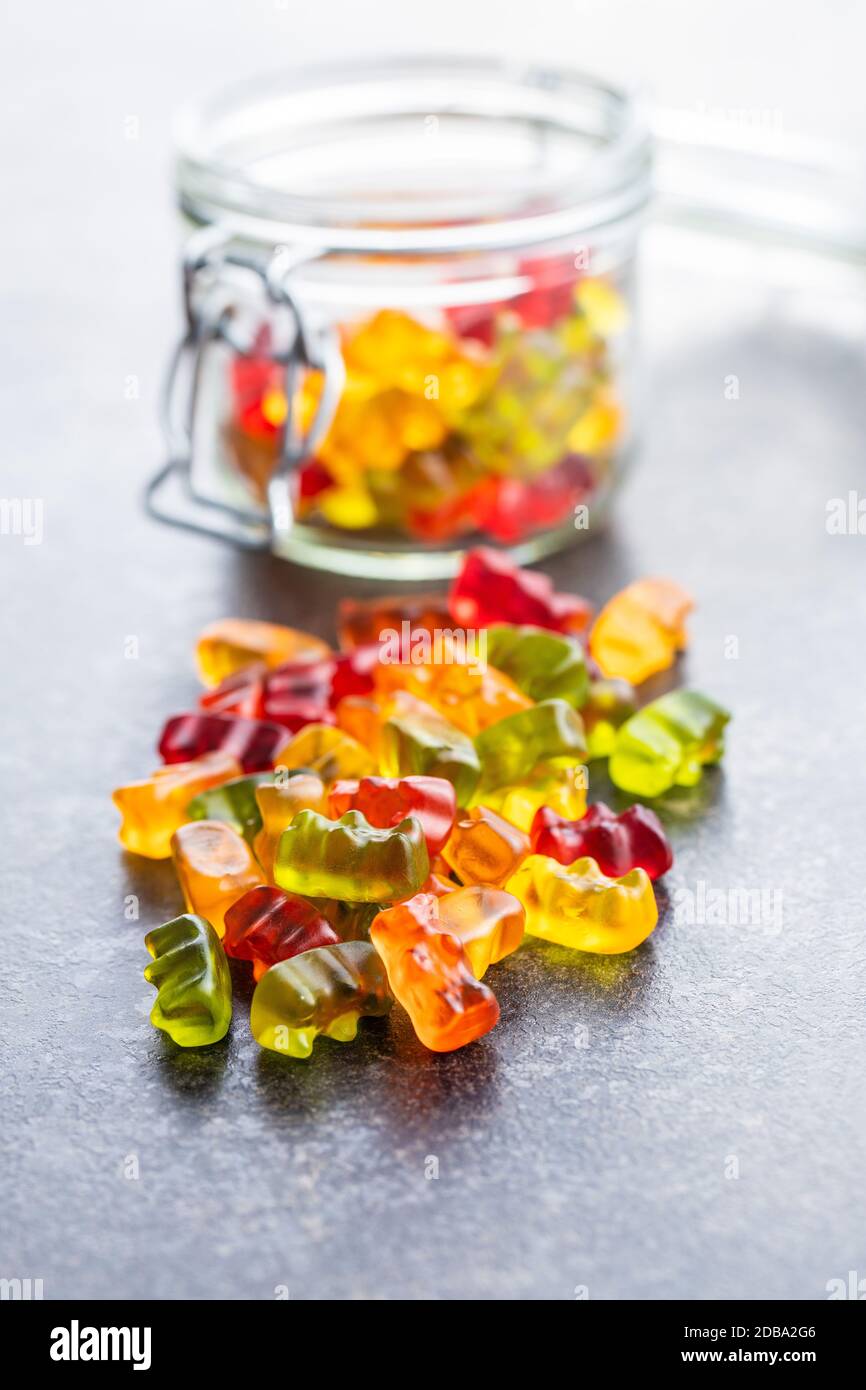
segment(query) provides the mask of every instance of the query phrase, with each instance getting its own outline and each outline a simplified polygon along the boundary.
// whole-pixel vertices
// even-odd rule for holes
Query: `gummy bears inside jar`
[[[325,436],[294,476],[294,506],[298,522],[343,532],[405,540],[432,547],[484,540],[510,546],[545,531],[579,526],[579,511],[608,489],[627,428],[615,347],[628,319],[624,299],[612,282],[583,275],[568,255],[522,262],[518,268],[526,290],[507,302],[453,306],[417,315],[389,307],[339,327],[346,381]],[[260,501],[276,464],[287,411],[284,369],[269,357],[269,329],[262,329],[253,355],[233,358],[230,368],[230,408],[223,432],[230,459]],[[324,388],[321,373],[307,373],[293,406],[293,417],[304,430],[314,417]]]

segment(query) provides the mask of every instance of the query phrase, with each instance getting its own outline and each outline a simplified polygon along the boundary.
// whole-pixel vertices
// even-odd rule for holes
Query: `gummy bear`
[[[477,805],[467,812],[457,823],[443,851],[444,860],[464,884],[502,887],[530,852],[530,841],[523,832],[484,805]]]
[[[262,717],[278,723],[294,734],[309,723],[333,724],[335,720],[329,706],[332,685],[337,659],[328,658],[284,663],[262,677]]]
[[[252,999],[250,1021],[252,1034],[260,1046],[298,1059],[311,1056],[315,1039],[321,1034],[342,1043],[355,1040],[360,1016],[383,1017],[390,1009],[393,1001],[382,962],[372,946],[362,941],[349,941],[310,950],[273,965],[259,980]]]
[[[729,713],[706,696],[696,691],[675,690],[642,708],[620,727],[608,766],[609,776],[615,785],[634,795],[655,797],[675,785],[694,786],[701,778],[704,765],[719,761],[723,753],[723,731],[730,718]]]
[[[530,836],[533,852],[554,858],[564,865],[583,857],[593,858],[605,875],[618,877],[640,866],[653,881],[668,871],[673,863],[672,850],[657,815],[647,807],[637,804],[617,815],[601,801],[589,807],[583,817],[577,820],[566,820],[548,807],[540,807],[533,821]]]
[[[287,744],[287,731],[279,725],[264,721],[242,718],[227,714],[190,712],[171,717],[164,725],[157,749],[166,763],[177,763],[200,757],[207,752],[220,751],[236,758],[245,774],[270,769],[280,758]]]
[[[499,1006],[493,993],[473,975],[466,951],[456,936],[442,929],[439,919],[439,903],[447,900],[423,893],[378,914],[370,928],[371,941],[384,962],[391,991],[408,1013],[416,1033],[423,1044],[434,1051],[445,1052],[461,1047],[490,1031],[499,1019]]]
[[[411,815],[392,828],[380,829],[371,826],[359,811],[348,811],[336,822],[307,809],[298,813],[280,838],[274,869],[275,882],[285,890],[313,897],[326,897],[353,902],[393,902],[416,893],[429,874],[429,858],[421,822]]]
[[[573,708],[562,699],[550,699],[536,704],[485,729],[475,738],[475,748],[481,763],[480,798],[486,789],[518,784],[531,777],[540,764],[554,764],[562,767],[579,764],[585,755],[586,747],[582,721]]]
[[[638,684],[671,666],[678,652],[686,646],[685,620],[693,605],[693,600],[681,587],[671,581],[662,579],[644,579],[630,585],[610,599],[598,615],[590,633],[590,651],[605,676],[622,678],[633,684]]]
[[[228,908],[250,889],[264,883],[264,876],[247,842],[228,825],[218,821],[190,821],[178,829],[171,840],[175,866],[187,906],[191,912],[205,916],[220,938],[224,932],[224,915]]]
[[[211,752],[194,760],[161,767],[151,777],[116,789],[112,798],[123,816],[118,838],[126,849],[149,858],[159,859],[171,856],[171,836],[188,818],[187,803],[199,793],[239,775],[241,768],[236,759],[224,752]]]
[[[362,813],[370,825],[383,829],[393,827],[411,814],[421,822],[430,858],[438,854],[450,834],[456,814],[456,800],[453,785],[444,778],[419,776],[402,778],[367,777],[357,781],[337,781],[331,786],[328,799],[329,815],[337,819],[349,810],[356,810]]]
[[[157,996],[150,1017],[153,1026],[166,1032],[181,1047],[201,1046],[219,1041],[227,1032],[232,1016],[231,978],[225,954],[218,937],[208,921],[197,915],[185,914],[149,932],[144,942],[153,959],[144,972],[146,980],[157,988]]]
[[[500,961],[519,947],[524,937],[525,914],[521,903],[511,894],[501,889],[483,885],[474,885],[456,889],[439,898],[438,908],[440,928],[460,941],[466,953],[472,972],[477,979],[481,979],[489,966]]]
[[[230,826],[252,844],[255,837],[262,828],[262,819],[256,798],[257,789],[263,786],[272,785],[274,774],[270,772],[260,772],[243,777],[235,778],[198,793],[187,805],[186,815],[188,820],[210,820],[221,821]]]
[[[303,728],[282,750],[282,760],[289,766],[302,767],[316,773],[326,783],[339,779],[364,777],[375,773],[376,769],[373,759],[368,750],[339,728],[313,723]]]
[[[272,965],[311,949],[336,944],[340,938],[325,918],[309,900],[263,885],[250,890],[233,904],[225,914],[225,933],[223,947],[227,955],[252,962],[256,980]]]
[[[379,762],[381,753],[382,709],[377,701],[366,696],[354,696],[350,695],[341,699],[337,705],[335,711],[337,726],[368,751],[376,764]]]
[[[259,787],[256,791],[256,800],[262,823],[261,827],[253,842],[255,854],[266,873],[271,874],[280,836],[299,811],[307,809],[325,813],[327,806],[327,790],[321,778],[315,773],[297,772],[283,780]]]
[[[383,633],[395,631],[402,635],[407,627],[409,632],[424,631],[431,633],[450,626],[451,621],[445,598],[437,595],[425,594],[413,596],[400,596],[362,600],[347,598],[340,601],[337,619],[339,640],[344,647],[354,648],[369,644],[378,644]]]
[[[216,686],[226,677],[254,662],[261,661],[268,667],[276,666],[291,659],[312,658],[329,655],[329,649],[324,642],[308,633],[274,624],[244,619],[223,619],[212,624],[203,631],[197,644],[196,659],[203,683],[209,686]]]
[[[453,619],[465,627],[485,627],[500,623],[535,626],[565,632],[581,632],[588,626],[592,613],[591,606],[581,597],[556,593],[549,578],[541,573],[521,569],[499,552],[487,548],[468,552],[449,595],[449,606]]]
[[[347,651],[338,652],[334,660],[334,669],[331,683],[330,703],[335,709],[344,698],[355,696],[365,696],[371,693],[374,687],[374,677],[381,658],[381,651],[379,643],[356,646]]]
[[[531,702],[508,676],[481,663],[477,665],[462,661],[446,659],[442,664],[382,664],[377,674],[377,689],[382,696],[400,689],[424,701],[441,713],[456,728],[471,737],[511,714],[530,708]]]
[[[509,676],[526,696],[537,702],[559,697],[578,709],[587,701],[589,681],[583,649],[577,638],[536,627],[496,624],[487,629],[487,657],[492,666]]]
[[[522,831],[529,832],[534,817],[541,806],[548,806],[567,819],[578,819],[584,814],[586,807],[587,775],[585,766],[580,765],[561,766],[562,758],[538,763],[531,773],[524,775],[519,783],[486,789],[475,797],[472,804],[486,806]]]
[[[264,718],[264,693],[267,668],[262,662],[256,662],[226,677],[217,685],[206,689],[201,693],[198,703],[200,709],[213,713],[227,714],[257,720]]]
[[[418,774],[445,778],[454,785],[458,805],[466,805],[473,792],[480,776],[480,763],[472,741],[430,705],[403,692],[398,692],[390,705],[390,712],[382,726],[381,743],[381,772],[387,776],[413,775]]]
[[[619,878],[606,877],[592,858],[583,857],[566,867],[548,856],[533,854],[525,861],[505,887],[523,904],[526,914],[525,929],[527,933],[567,947],[593,953],[614,954],[631,950],[648,937],[657,923],[658,912],[650,880],[642,868],[638,868]]]

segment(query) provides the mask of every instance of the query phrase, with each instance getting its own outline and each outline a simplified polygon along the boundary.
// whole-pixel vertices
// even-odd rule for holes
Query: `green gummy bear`
[[[253,1035],[261,1047],[297,1058],[310,1057],[316,1036],[322,1034],[340,1042],[352,1041],[357,1033],[358,1021],[361,1016],[385,1016],[393,1003],[384,966],[374,947],[367,942],[351,941],[332,946],[316,948],[274,965],[260,979],[252,999],[250,1021]]]
[[[581,711],[587,737],[587,755],[590,760],[608,758],[613,750],[619,727],[636,712],[637,706],[636,694],[633,685],[620,678],[603,678],[591,682],[587,701]]]
[[[586,702],[589,682],[583,648],[576,638],[537,627],[497,624],[487,630],[487,659],[492,666],[510,677],[523,693],[536,702],[558,697],[578,709]]]
[[[540,763],[562,758],[564,765],[579,763],[587,752],[582,720],[572,707],[562,699],[549,699],[509,716],[483,730],[474,740],[482,769],[479,791],[523,782]]]
[[[374,902],[348,902],[325,898],[315,898],[311,900],[332,927],[342,941],[359,940],[368,941],[370,925],[381,909],[381,904]]]
[[[495,351],[496,381],[491,391],[460,417],[460,431],[470,442],[473,455],[494,471],[538,474],[553,465],[566,451],[569,431],[591,402],[593,392],[592,367],[585,350],[576,356],[572,345],[553,332],[538,330],[531,333],[517,331],[500,334]]]
[[[228,824],[250,843],[262,828],[262,819],[255,795],[256,788],[274,782],[274,772],[268,771],[233,779],[200,793],[189,802],[185,812],[191,820],[215,820]]]
[[[154,960],[144,970],[145,979],[157,988],[157,997],[150,1016],[152,1024],[167,1033],[181,1047],[201,1046],[219,1041],[227,1032],[232,1016],[231,979],[226,956],[218,936],[209,922],[198,915],[184,914],[147,933],[144,943]]]
[[[719,761],[723,752],[723,731],[730,718],[729,712],[698,691],[676,690],[650,703],[627,720],[619,729],[608,766],[609,776],[615,785],[634,795],[652,797],[659,795],[674,785],[693,786],[701,779],[703,766]]]
[[[274,880],[283,890],[311,897],[322,897],[354,902],[392,903],[417,892],[429,875],[429,858],[422,824],[415,816],[409,816],[392,828],[380,829],[371,826],[361,812],[351,810],[336,821],[311,810],[303,810],[296,815],[279,840],[274,868]]]
[[[454,786],[459,807],[468,805],[480,777],[480,762],[472,740],[431,707],[419,700],[412,700],[410,709],[393,714],[382,726],[381,771],[383,776],[427,775],[448,779]]]

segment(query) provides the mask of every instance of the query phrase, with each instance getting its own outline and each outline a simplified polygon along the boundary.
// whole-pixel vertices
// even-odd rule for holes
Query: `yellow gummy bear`
[[[658,911],[650,879],[641,867],[619,878],[609,878],[602,873],[595,860],[584,856],[566,867],[547,855],[531,855],[505,886],[523,904],[526,915],[525,929],[527,933],[570,948],[601,954],[616,954],[632,950],[649,936],[658,921]]]
[[[280,752],[280,763],[290,768],[306,769],[315,773],[326,783],[339,779],[354,779],[376,774],[378,770],[369,751],[343,730],[329,725],[312,723],[303,727]]]
[[[486,806],[523,831],[528,832],[537,811],[542,805],[550,807],[562,816],[570,820],[580,819],[586,810],[587,776],[585,765],[560,766],[555,759],[539,764],[520,784],[508,785],[478,792],[470,802],[471,806]]]
[[[299,811],[307,809],[327,814],[327,790],[321,778],[314,773],[299,772],[285,781],[259,787],[255,791],[256,799],[262,818],[262,828],[255,837],[253,844],[255,854],[260,864],[267,874],[272,878],[277,846],[281,835]]]
[[[685,620],[694,605],[690,595],[673,581],[662,579],[644,579],[630,585],[610,599],[600,612],[590,632],[590,652],[605,676],[622,678],[634,685],[672,666],[678,652],[687,646]]]
[[[228,676],[259,660],[271,668],[291,660],[310,660],[331,655],[326,643],[306,632],[281,625],[257,620],[227,618],[214,622],[201,633],[196,648],[196,659],[202,682],[208,686],[215,686]]]
[[[567,435],[568,448],[576,453],[593,456],[609,449],[616,441],[622,430],[622,409],[609,395],[600,393],[598,398],[579,416]]]
[[[439,922],[443,930],[456,938],[465,950],[473,975],[480,980],[490,965],[498,962],[516,950],[523,940],[525,915],[522,905],[512,894],[494,887],[479,885],[455,889],[440,897],[438,905]]]
[[[623,297],[609,281],[590,277],[579,281],[575,288],[574,296],[576,304],[585,316],[593,333],[604,339],[617,335],[627,327],[629,319],[628,307]]]

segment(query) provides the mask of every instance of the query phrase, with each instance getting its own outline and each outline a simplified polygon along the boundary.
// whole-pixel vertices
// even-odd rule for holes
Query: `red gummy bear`
[[[230,373],[231,392],[234,411],[234,422],[245,433],[266,443],[274,440],[278,432],[278,426],[263,413],[262,405],[268,391],[283,389],[285,381],[284,369],[268,355],[271,345],[270,329],[265,325],[257,334],[249,355],[237,355],[232,359]]]
[[[216,686],[203,692],[199,699],[199,707],[211,712],[235,715],[249,719],[263,719],[264,678],[268,669],[263,662],[253,663],[226,677]]]
[[[414,815],[420,821],[431,858],[438,854],[450,835],[456,815],[456,797],[453,785],[443,778],[424,776],[411,776],[403,778],[385,778],[373,776],[355,780],[338,780],[332,785],[329,795],[329,815],[337,820],[348,810],[360,810],[370,825],[380,829],[386,829],[397,825],[409,815]]]
[[[225,932],[223,946],[227,954],[235,958],[252,961],[257,978],[274,964],[315,948],[337,944],[341,939],[311,901],[270,886],[260,886],[252,889],[231,906],[225,914]]]
[[[589,626],[593,611],[591,605],[580,596],[557,593],[547,575],[522,569],[498,551],[483,548],[469,551],[451,589],[449,607],[453,619],[465,627],[484,627],[501,622],[517,625],[529,625],[578,634]]]
[[[200,708],[215,712],[274,722],[293,733],[312,722],[333,725],[337,721],[333,711],[340,699],[347,695],[367,695],[374,687],[373,672],[380,658],[379,644],[369,644],[334,656],[305,661],[287,662],[269,671],[263,663],[254,663],[227,677],[215,688],[203,692],[199,700]]]
[[[286,729],[279,724],[222,713],[187,712],[169,718],[164,727],[158,745],[158,750],[165,763],[176,763],[198,758],[207,753],[219,750],[235,757],[245,773],[268,770],[273,767],[279,752],[287,743]]]
[[[335,708],[339,701],[348,696],[365,695],[374,689],[374,672],[380,660],[381,650],[379,642],[361,644],[348,651],[338,653],[334,659],[334,669],[330,692],[330,704]]]
[[[585,459],[581,455],[571,454],[531,481],[510,477],[490,478],[478,492],[474,514],[479,529],[503,544],[511,544],[538,530],[562,524],[573,515],[575,508],[591,491],[593,480],[592,473]]]
[[[574,288],[580,276],[572,256],[565,255],[551,258],[526,258],[521,261],[518,268],[520,274],[531,281],[531,288],[516,298],[512,303],[526,329],[547,328],[570,313],[574,307]]]
[[[589,806],[583,818],[569,822],[547,806],[539,807],[530,829],[530,839],[534,853],[548,856],[567,866],[584,855],[594,859],[603,873],[610,877],[620,877],[640,866],[652,880],[657,879],[670,869],[673,862],[672,850],[657,815],[647,807],[636,803],[618,816],[602,802]]]
[[[296,732],[309,723],[335,724],[335,717],[328,706],[335,665],[333,658],[325,657],[311,661],[293,661],[284,663],[265,674],[262,707],[264,717],[278,723],[291,732]]]

